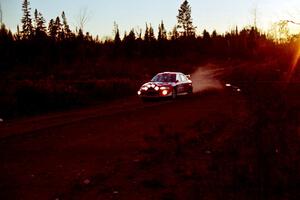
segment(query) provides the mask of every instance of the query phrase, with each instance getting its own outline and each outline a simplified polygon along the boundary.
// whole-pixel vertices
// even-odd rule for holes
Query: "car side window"
[[[184,75],[180,75],[182,81],[185,81],[183,82],[187,81],[187,79]]]
[[[181,82],[182,80],[180,74],[177,74],[176,79],[177,81]]]

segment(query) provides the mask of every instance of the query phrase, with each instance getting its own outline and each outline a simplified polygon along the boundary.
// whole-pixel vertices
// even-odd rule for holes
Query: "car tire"
[[[172,99],[176,99],[177,95],[177,91],[176,88],[173,88],[172,93]]]

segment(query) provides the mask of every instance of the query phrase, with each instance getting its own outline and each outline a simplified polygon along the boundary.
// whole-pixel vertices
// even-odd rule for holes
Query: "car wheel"
[[[188,94],[193,94],[193,88],[191,87],[188,92]]]
[[[172,99],[175,99],[177,96],[177,92],[176,88],[173,88],[172,93]]]

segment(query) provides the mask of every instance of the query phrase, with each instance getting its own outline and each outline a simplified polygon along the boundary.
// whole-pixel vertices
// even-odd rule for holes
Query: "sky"
[[[42,13],[47,22],[51,19],[61,15],[63,10],[66,14],[67,19],[72,30],[79,26],[80,16],[85,15],[87,18],[84,28],[84,32],[89,32],[93,35],[99,35],[101,38],[112,37],[113,33],[113,25],[115,21],[118,25],[121,33],[128,32],[133,28],[137,30],[141,29],[145,29],[146,23],[151,24],[155,31],[157,31],[158,24],[163,20],[167,30],[171,31],[177,21],[178,10],[183,0],[87,0],[29,0],[32,14],[33,17],[34,8]],[[236,26],[242,28],[248,25],[254,24],[254,14],[256,9],[257,24],[260,29],[266,31],[271,28],[272,23],[282,20],[293,20],[300,23],[300,0],[189,0],[192,11],[193,25],[197,27],[197,33],[201,34],[205,28],[211,33],[214,29],[219,33],[223,33],[232,29]],[[21,25],[22,11],[22,4],[23,0],[0,0],[2,11],[3,21],[9,29],[15,32],[18,24]],[[300,32],[300,26],[290,25],[292,32]]]

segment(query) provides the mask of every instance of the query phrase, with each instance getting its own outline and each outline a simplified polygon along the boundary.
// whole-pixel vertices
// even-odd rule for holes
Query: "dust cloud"
[[[219,79],[218,81],[218,76],[221,75],[224,69],[212,64],[208,64],[204,66],[199,66],[197,70],[193,73],[191,75],[191,79],[193,82],[193,92],[196,93],[209,90],[219,90],[223,89],[223,86]]]

